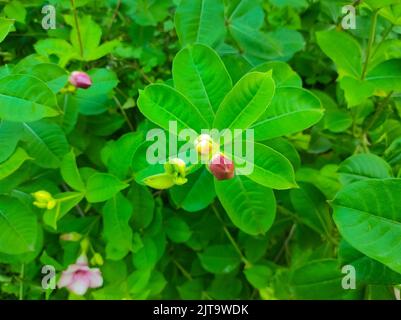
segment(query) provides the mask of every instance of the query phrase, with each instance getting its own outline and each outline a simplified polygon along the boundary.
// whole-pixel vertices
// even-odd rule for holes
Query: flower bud
[[[102,266],[104,263],[103,257],[98,253],[95,253],[92,258],[91,260],[91,264],[94,265]]]
[[[39,208],[51,210],[52,209],[56,206],[57,202],[48,191],[41,190],[32,194],[32,195],[35,199],[34,203],[32,204]]]
[[[186,166],[185,162],[181,159],[177,158],[172,158],[174,159],[171,159],[164,165],[165,171],[167,174],[185,177],[186,175]]]
[[[205,156],[210,155],[212,154],[214,146],[214,143],[210,135],[206,134],[201,134],[195,141],[195,148],[198,154]]]
[[[234,176],[235,172],[235,168],[234,164],[231,160],[227,158],[221,153],[219,153],[212,158],[209,164],[209,169],[211,173],[215,176],[217,180],[225,180],[232,179]]]
[[[60,240],[67,241],[75,242],[81,240],[82,236],[82,235],[76,232],[70,232],[72,233],[68,233],[60,235]]]
[[[75,71],[73,72],[72,72],[69,78],[69,82],[74,86],[77,88],[87,89],[88,88],[92,85],[92,81],[90,77],[87,73],[79,71]]]

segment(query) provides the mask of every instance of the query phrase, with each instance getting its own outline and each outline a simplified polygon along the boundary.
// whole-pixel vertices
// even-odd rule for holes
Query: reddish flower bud
[[[78,71],[75,71],[71,73],[69,80],[70,83],[77,88],[87,89],[88,88],[92,85],[92,81],[90,77],[87,73]]]
[[[224,156],[222,153],[215,155],[212,159],[209,164],[209,169],[214,176],[215,176],[217,180],[226,180],[231,179],[234,177],[235,169],[234,163],[229,159]]]

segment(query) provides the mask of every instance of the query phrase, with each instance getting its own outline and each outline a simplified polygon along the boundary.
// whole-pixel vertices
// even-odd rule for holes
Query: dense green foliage
[[[73,1],[11,0],[0,4],[0,299],[393,299],[401,282],[401,0],[356,0],[356,29],[343,30],[344,6],[353,4],[344,0],[78,0]],[[146,154],[153,141],[146,141],[149,130],[171,131],[170,122],[197,135],[204,129],[252,129],[254,133],[254,172],[222,181],[216,179],[204,165],[150,164]],[[83,253],[88,256],[90,267],[100,269],[104,283],[80,296],[61,288],[42,289],[43,266],[54,266],[58,278]],[[87,72],[93,83],[87,90],[69,85],[69,75],[78,69]],[[56,29],[42,29],[42,7],[48,3],[56,8]],[[343,266],[353,266],[356,288],[344,288],[344,277],[353,275],[344,271]],[[239,168],[245,159],[237,156],[231,160]]]

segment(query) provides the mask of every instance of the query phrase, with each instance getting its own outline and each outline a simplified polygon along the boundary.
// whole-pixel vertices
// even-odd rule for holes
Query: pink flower
[[[98,268],[89,268],[87,258],[86,256],[82,255],[76,262],[76,263],[69,266],[66,271],[63,271],[58,283],[59,288],[67,287],[70,291],[76,294],[81,296],[85,294],[89,288],[97,288],[103,286],[103,280],[101,272]]]
[[[211,172],[216,178],[218,180],[226,180],[231,179],[234,177],[235,169],[234,163],[230,160],[220,153],[220,154],[215,155],[211,160],[209,164],[209,168]]]
[[[87,73],[79,71],[75,71],[71,73],[69,80],[70,83],[77,88],[87,89],[88,88],[92,85],[92,81],[90,77]]]

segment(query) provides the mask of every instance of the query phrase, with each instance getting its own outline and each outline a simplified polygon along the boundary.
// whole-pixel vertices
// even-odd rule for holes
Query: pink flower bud
[[[220,153],[220,154],[215,155],[212,159],[209,164],[209,169],[214,176],[215,176],[217,180],[226,180],[231,179],[234,177],[235,169],[234,163],[230,160]]]
[[[77,88],[87,89],[88,88],[92,85],[92,81],[90,77],[87,73],[78,71],[75,71],[71,73],[69,80],[70,83]]]

